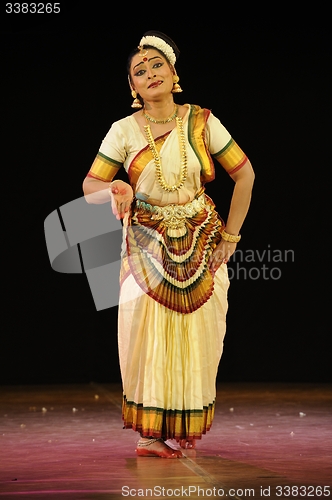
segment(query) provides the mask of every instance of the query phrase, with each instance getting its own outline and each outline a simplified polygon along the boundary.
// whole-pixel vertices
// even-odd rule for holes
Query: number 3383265
[[[16,14],[23,13],[60,13],[60,2],[54,3],[20,3],[14,2],[16,3],[6,3],[6,13],[8,14],[12,13]]]

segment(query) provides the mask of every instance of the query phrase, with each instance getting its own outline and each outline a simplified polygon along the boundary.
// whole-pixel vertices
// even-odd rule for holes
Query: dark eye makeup
[[[135,73],[134,72],[134,76],[142,76],[146,71],[146,69],[142,69],[144,68],[141,69]],[[153,64],[152,68],[161,68],[159,67],[163,66],[164,62],[159,61],[154,64]]]

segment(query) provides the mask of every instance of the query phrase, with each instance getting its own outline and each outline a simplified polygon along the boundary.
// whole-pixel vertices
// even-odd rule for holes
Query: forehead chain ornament
[[[144,62],[146,62],[148,60],[146,56],[147,56],[148,52],[148,50],[146,49],[144,50],[143,46],[139,45],[138,48],[140,51],[139,55],[141,56]]]

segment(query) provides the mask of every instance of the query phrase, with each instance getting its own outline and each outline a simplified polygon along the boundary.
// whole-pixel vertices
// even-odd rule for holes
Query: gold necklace
[[[171,115],[167,118],[163,120],[158,120],[154,118],[147,114],[145,109],[144,107],[143,113],[144,117],[149,121],[156,124],[164,124],[168,123],[172,121],[176,118],[178,111],[178,106],[175,106],[175,109],[172,115]]]
[[[179,140],[181,160],[181,170],[179,179],[177,183],[173,185],[167,184],[162,171],[161,160],[157,150],[155,142],[152,135],[150,125],[144,126],[146,136],[149,147],[153,155],[154,161],[156,168],[156,173],[158,181],[160,185],[165,191],[169,192],[173,192],[179,189],[183,186],[185,181],[187,177],[187,157],[185,143],[185,135],[183,126],[183,122],[181,117],[176,117],[177,129],[178,136]]]

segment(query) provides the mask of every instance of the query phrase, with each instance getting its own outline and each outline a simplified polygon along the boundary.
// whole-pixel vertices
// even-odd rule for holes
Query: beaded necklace
[[[168,123],[172,121],[176,118],[178,111],[178,106],[175,106],[174,113],[167,118],[162,120],[158,120],[154,118],[147,114],[145,109],[144,107],[143,113],[144,117],[149,121],[156,124],[164,124]]]

